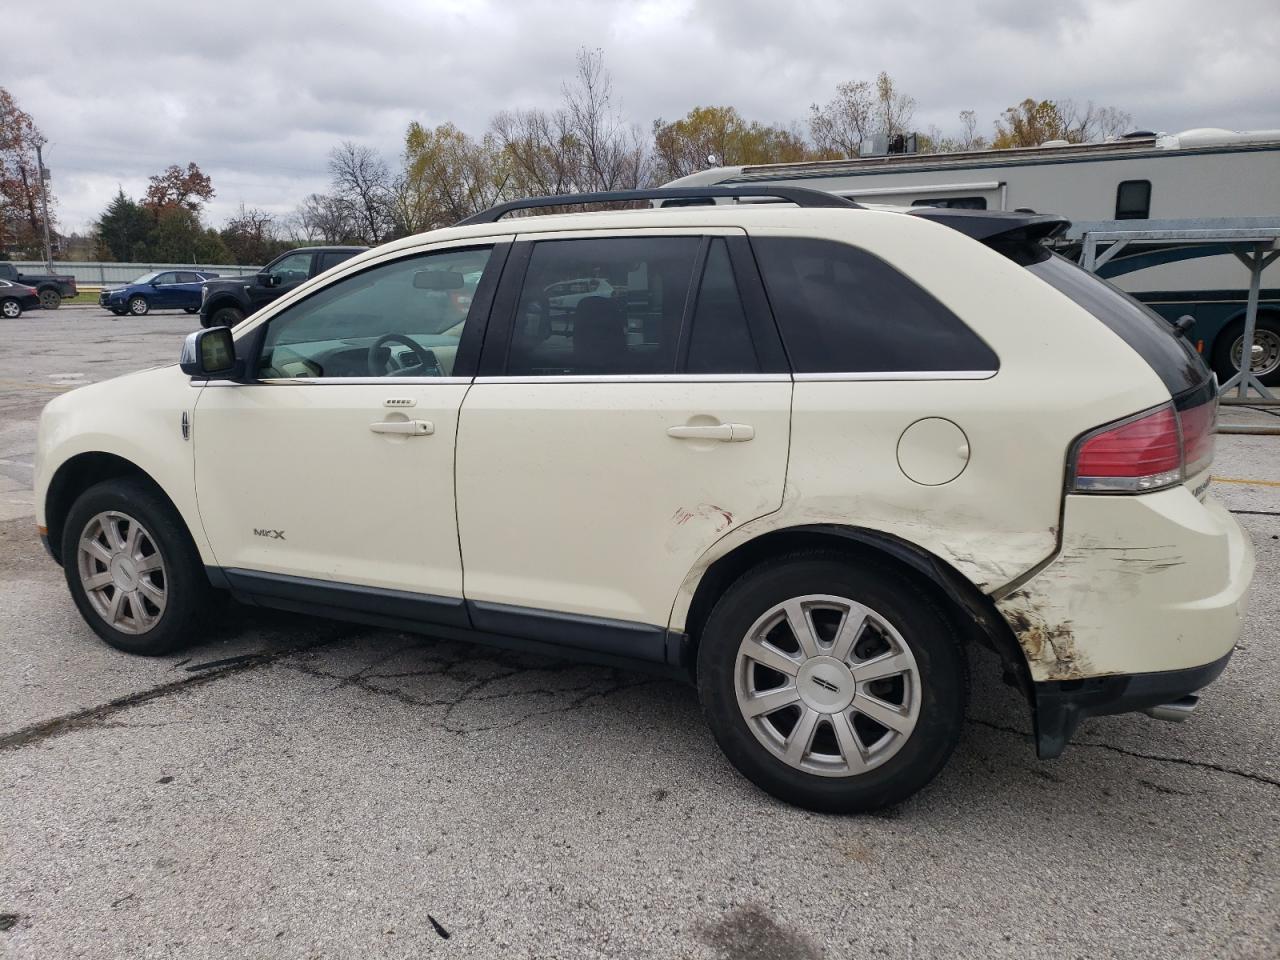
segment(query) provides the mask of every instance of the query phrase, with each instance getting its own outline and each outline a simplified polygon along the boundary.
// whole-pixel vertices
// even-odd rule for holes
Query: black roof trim
[[[678,187],[584,193],[526,198],[498,205],[459,221],[456,226],[492,223],[517,210],[593,203],[701,198],[718,198],[761,197],[779,199],[807,208],[833,208],[862,209],[861,205],[828,192],[799,187],[746,185],[744,186]]]
[[[953,228],[976,240],[989,241],[997,238],[1015,240],[1038,241],[1054,237],[1064,232],[1070,225],[1070,220],[1060,216],[1048,214],[1033,214],[1003,211],[987,211],[932,207],[913,207],[909,213]]]

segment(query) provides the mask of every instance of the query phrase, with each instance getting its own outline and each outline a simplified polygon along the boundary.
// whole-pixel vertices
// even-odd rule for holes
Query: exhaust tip
[[[1147,715],[1155,719],[1167,722],[1183,722],[1193,714],[1197,708],[1199,698],[1195,695],[1187,695],[1175,701],[1146,708],[1143,712]]]

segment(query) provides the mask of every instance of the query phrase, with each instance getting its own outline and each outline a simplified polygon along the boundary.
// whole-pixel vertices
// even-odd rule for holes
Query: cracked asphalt
[[[34,542],[30,483],[35,421],[42,403],[71,386],[174,359],[192,319],[181,313],[115,320],[95,309],[76,308],[0,322],[0,651],[7,667],[0,682],[0,955],[18,957],[625,957],[799,960],[853,957],[1275,957],[1280,954],[1280,599],[1280,486],[1235,481],[1280,481],[1280,439],[1220,436],[1215,489],[1251,532],[1260,561],[1251,614],[1234,661],[1189,722],[1178,727],[1135,716],[1089,720],[1060,761],[1035,760],[1026,711],[988,656],[974,654],[974,702],[953,762],[929,790],[879,817],[833,818],[785,807],[759,792],[727,766],[703,724],[693,690],[643,675],[227,605],[200,646],[154,661],[117,654],[96,640],[73,609],[58,571]],[[1231,408],[1223,420],[1264,422],[1272,413]]]

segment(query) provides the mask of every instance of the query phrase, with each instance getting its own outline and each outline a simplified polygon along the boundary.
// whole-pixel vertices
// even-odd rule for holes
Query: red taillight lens
[[[1178,419],[1171,404],[1152,412],[1091,434],[1079,443],[1075,451],[1072,487],[1079,492],[1146,492],[1180,483],[1183,479],[1183,462]]]
[[[1191,478],[1208,469],[1212,463],[1214,448],[1214,434],[1216,427],[1217,404],[1216,400],[1180,411],[1179,416],[1184,452],[1186,478]]]

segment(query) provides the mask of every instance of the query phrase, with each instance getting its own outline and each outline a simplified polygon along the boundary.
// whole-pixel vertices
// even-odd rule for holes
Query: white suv
[[[993,647],[1030,700],[1041,757],[1057,756],[1083,716],[1142,709],[1177,718],[1224,668],[1241,625],[1254,554],[1240,526],[1207,492],[1216,406],[1216,383],[1193,350],[1153,313],[1039,244],[1064,223],[1052,217],[933,209],[869,210],[830,195],[792,188],[725,187],[603,195],[713,205],[505,218],[512,210],[573,202],[560,196],[505,205],[457,226],[382,245],[307,282],[236,327],[195,332],[179,364],[82,388],[50,402],[40,421],[36,480],[39,527],[87,623],[112,646],[143,655],[169,652],[192,639],[214,589],[254,604],[674,672],[696,682],[710,727],[735,767],[773,795],[817,810],[860,811],[895,802],[924,786],[944,765],[960,734],[967,693],[965,642]],[[571,323],[552,327],[549,292],[586,276],[605,281],[573,305]],[[713,203],[768,196],[788,203]]]

